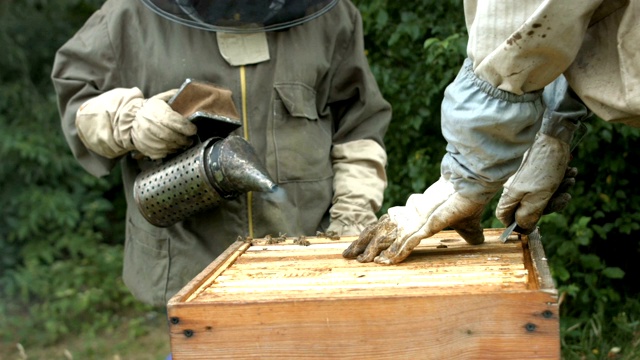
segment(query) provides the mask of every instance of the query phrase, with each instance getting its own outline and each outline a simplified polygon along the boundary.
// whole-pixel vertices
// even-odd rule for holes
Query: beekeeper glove
[[[441,165],[441,178],[420,195],[412,195],[404,207],[391,208],[376,224],[365,230],[357,240],[343,252],[343,256],[350,258],[357,257],[361,262],[373,261],[383,264],[394,264],[403,261],[421,240],[449,227],[457,231],[461,237],[471,244],[478,244],[485,241],[480,221],[486,205],[518,167],[526,150],[530,147],[540,126],[544,107],[539,92],[516,95],[503,91],[476,77],[468,58],[453,83],[447,87],[443,101],[441,121],[443,134],[448,143]]]
[[[177,93],[177,89],[171,90],[146,99],[138,88],[116,88],[87,101],[80,107],[76,115],[76,126],[80,138],[87,148],[96,153],[107,158],[117,158],[131,151],[136,150],[152,159],[160,159],[173,152],[190,145],[192,141],[189,137],[196,134],[197,127],[172,109],[167,102],[171,97]]]
[[[423,239],[431,236],[448,227],[453,227],[469,244],[479,244],[484,241],[483,232],[480,222],[485,203],[476,203],[462,196],[456,192],[452,183],[442,176],[438,181],[433,184],[422,194],[412,194],[407,201],[405,206],[398,206],[390,208],[386,214],[382,216],[378,222],[366,228],[357,239],[342,253],[345,258],[356,258],[361,262],[369,262],[374,261],[381,264],[394,264],[403,261],[419,243]]]
[[[333,198],[330,210],[330,223],[327,232],[339,235],[358,235],[365,227],[377,221],[376,211],[380,210],[387,181],[385,168],[387,160],[387,154],[383,147],[373,140],[358,140],[340,144],[335,144],[331,151],[332,165],[334,174],[333,185]]]
[[[534,230],[537,223],[543,214],[561,210],[565,208],[571,199],[568,188],[574,184],[577,169],[569,167],[570,155],[572,140],[580,122],[592,114],[570,89],[564,77],[560,77],[546,88],[544,92],[544,97],[547,108],[544,115],[543,123],[534,143],[527,152],[517,172],[508,179],[504,186],[503,192],[496,208],[496,217],[506,226],[516,221],[519,227],[518,231],[527,234]]]

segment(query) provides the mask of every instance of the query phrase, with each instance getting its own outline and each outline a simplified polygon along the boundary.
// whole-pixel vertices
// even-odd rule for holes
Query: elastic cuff
[[[539,90],[519,95],[518,95],[499,89],[488,82],[479,78],[473,70],[473,62],[468,57],[464,62],[462,75],[474,83],[481,91],[494,98],[513,103],[522,103],[535,101],[542,96],[543,90]]]

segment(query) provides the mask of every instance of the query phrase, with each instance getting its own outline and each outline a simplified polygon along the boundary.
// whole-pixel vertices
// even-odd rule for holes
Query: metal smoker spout
[[[206,167],[208,171],[208,176],[213,185],[223,197],[227,198],[251,191],[268,192],[273,192],[277,189],[277,185],[268,173],[266,169],[258,158],[253,148],[248,142],[241,137],[237,136],[229,136],[207,149],[205,156],[207,162]]]

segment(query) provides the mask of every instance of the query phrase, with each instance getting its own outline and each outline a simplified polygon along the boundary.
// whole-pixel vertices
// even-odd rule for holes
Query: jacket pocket
[[[150,224],[138,213],[127,216],[125,247],[123,271],[123,280],[128,288],[137,299],[148,304],[159,306],[165,306],[169,264],[169,242],[164,230]]]
[[[276,97],[273,112],[274,117],[273,138],[275,150],[277,179],[280,183],[299,181],[315,181],[328,178],[332,176],[330,153],[332,141],[332,130],[330,121],[324,121],[319,118],[316,106],[315,91],[303,83],[280,83],[275,85]]]

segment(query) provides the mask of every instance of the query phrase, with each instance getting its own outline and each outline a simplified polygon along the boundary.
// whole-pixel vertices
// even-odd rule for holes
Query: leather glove
[[[564,177],[560,185],[551,198],[544,209],[542,214],[544,215],[556,212],[559,212],[565,209],[571,200],[572,198],[568,191],[575,185],[576,181],[575,179],[578,174],[578,169],[574,167],[567,167],[565,172]]]
[[[543,212],[565,178],[565,174],[572,175],[567,166],[570,158],[569,144],[559,139],[540,133],[530,150],[526,153],[521,166],[515,174],[505,183],[503,192],[496,209],[496,216],[506,227],[515,220],[523,233],[527,234],[533,231]],[[555,198],[553,205],[560,209],[564,208],[570,199],[570,195],[566,193],[558,193]],[[565,187],[569,185],[572,180],[568,178]]]
[[[571,199],[568,189],[575,184],[577,169],[568,167],[571,156],[572,141],[581,121],[592,115],[587,108],[571,90],[565,78],[561,76],[545,89],[543,96],[547,106],[541,128],[531,148],[527,151],[517,172],[508,179],[504,186],[503,192],[496,209],[496,216],[506,227],[516,221],[518,225],[518,232],[528,234],[534,230],[537,223],[542,215],[564,209]]]
[[[484,240],[483,230],[480,224],[481,217],[486,204],[473,202],[456,192],[452,183],[441,177],[437,182],[433,184],[422,194],[414,194],[410,196],[405,206],[393,207],[375,223],[367,227],[361,234],[343,253],[344,258],[356,258],[360,262],[369,262],[374,261],[379,264],[395,264],[405,260],[422,239],[429,237],[448,227],[454,228],[469,244],[481,244]]]
[[[136,114],[131,131],[131,139],[134,146],[138,151],[152,159],[159,159],[164,158],[168,154],[187,147],[191,145],[193,140],[190,137],[196,134],[197,130],[196,126],[170,107],[167,102],[172,96],[176,94],[177,90],[171,90],[152,97],[144,102]]]
[[[117,158],[131,151],[136,150],[152,159],[160,159],[173,152],[191,145],[192,141],[191,136],[195,135],[197,130],[196,126],[172,109],[167,102],[179,90],[175,89],[162,93],[145,100],[142,93],[138,88],[116,88],[87,101],[79,109],[76,115],[76,125],[79,136],[87,148],[98,154],[107,158]]]

